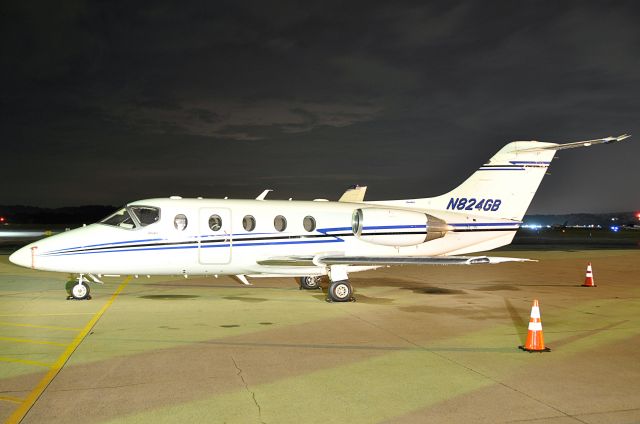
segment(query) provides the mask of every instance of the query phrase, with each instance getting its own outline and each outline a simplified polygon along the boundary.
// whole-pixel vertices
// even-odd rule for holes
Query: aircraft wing
[[[319,266],[342,265],[367,266],[402,265],[460,265],[493,264],[505,262],[528,262],[533,260],[520,258],[477,256],[354,256],[332,255],[317,255],[315,256],[297,256],[275,257],[259,261],[258,264],[269,266]]]

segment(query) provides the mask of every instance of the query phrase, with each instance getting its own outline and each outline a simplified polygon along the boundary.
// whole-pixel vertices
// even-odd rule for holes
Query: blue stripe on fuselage
[[[338,243],[346,241],[336,235],[326,234],[328,232],[352,230],[350,227],[336,227],[316,230],[323,235],[335,237],[331,239],[315,240],[295,240],[252,242],[242,242],[242,239],[237,239],[237,242],[228,243],[226,240],[220,240],[221,244],[201,244],[169,246],[156,246],[140,247],[114,246],[114,249],[107,249],[87,251],[79,251],[71,252],[70,250],[74,249],[103,246],[130,243],[136,243],[148,241],[160,241],[165,239],[155,239],[128,241],[105,243],[60,249],[49,252],[44,252],[39,256],[61,256],[102,253],[112,253],[157,250],[167,250],[209,248],[232,247],[240,247],[245,246],[249,247],[274,245],[308,244],[331,243]],[[455,228],[484,227],[500,227],[513,226],[516,231],[521,223],[520,221],[516,223],[450,223],[449,225]],[[363,227],[368,230],[383,229],[420,228],[429,227],[422,225],[399,225],[395,226],[377,226]],[[278,235],[282,236],[282,233],[243,233],[243,235],[248,235],[267,234],[276,236]],[[353,234],[341,235],[343,236],[353,236]],[[185,241],[176,243],[190,243]],[[272,237],[277,240],[280,237]]]

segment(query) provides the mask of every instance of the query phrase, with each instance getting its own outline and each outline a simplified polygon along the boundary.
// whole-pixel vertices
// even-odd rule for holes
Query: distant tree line
[[[87,224],[99,221],[115,211],[117,207],[106,205],[93,205],[72,207],[50,208],[46,208],[18,205],[0,206],[0,217],[4,217],[4,221],[8,224],[57,224],[76,225]]]
[[[639,222],[635,212],[612,212],[610,213],[578,213],[559,215],[526,215],[523,220],[525,224],[552,225],[565,225],[569,226],[580,225],[599,225],[606,227],[613,224],[618,225],[637,225]]]

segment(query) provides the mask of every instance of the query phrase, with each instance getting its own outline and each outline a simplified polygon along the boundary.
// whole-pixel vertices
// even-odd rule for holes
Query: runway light
[[[0,217],[0,223],[4,223],[6,221],[5,217],[1,216]]]
[[[610,225],[610,230],[614,232],[619,232],[620,227],[618,226],[612,225],[611,227]]]

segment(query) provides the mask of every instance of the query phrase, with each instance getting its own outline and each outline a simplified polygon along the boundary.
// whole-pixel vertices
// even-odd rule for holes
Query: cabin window
[[[247,215],[243,218],[242,225],[243,223],[243,228],[248,232],[250,232],[254,230],[256,226],[256,222],[255,218],[251,215]]]
[[[222,227],[222,218],[218,215],[211,215],[208,222],[209,228],[213,231],[219,231]]]
[[[186,216],[183,214],[179,214],[175,216],[174,221],[174,227],[179,231],[181,231],[185,230],[188,224],[188,220]]]
[[[313,232],[316,228],[316,223],[315,219],[311,216],[306,216],[303,221],[303,225],[304,229],[308,232]]]
[[[114,226],[129,229],[135,229],[135,222],[127,209],[128,208],[122,208],[116,212],[99,222],[107,225]]]
[[[287,221],[285,217],[281,215],[279,215],[274,218],[274,227],[277,231],[281,232],[285,230],[287,226]]]
[[[143,206],[131,206],[127,208],[137,219],[141,226],[146,226],[154,223],[158,221],[160,217],[160,209],[155,207]]]

